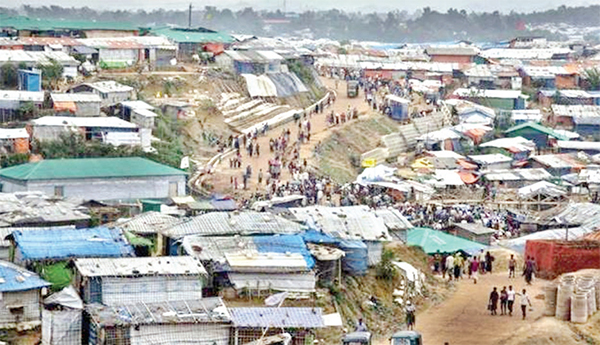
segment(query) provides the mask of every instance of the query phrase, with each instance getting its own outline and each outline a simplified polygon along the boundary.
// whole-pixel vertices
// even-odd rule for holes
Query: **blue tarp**
[[[346,253],[342,260],[342,269],[346,272],[352,275],[362,275],[366,274],[368,266],[368,252],[366,244],[361,241],[351,240],[343,240],[339,242],[338,247]]]
[[[25,230],[16,231],[12,234],[18,250],[17,258],[23,260],[44,260],[48,259],[61,260],[69,258],[98,257],[119,257],[134,256],[133,249],[119,229],[111,229],[104,227],[96,227],[98,228],[75,229]]]
[[[333,237],[320,231],[314,230],[308,230],[301,235],[305,242],[309,243],[322,244],[336,244],[340,242],[340,239],[336,238]]]
[[[277,235],[273,236],[254,236],[252,239],[259,253],[294,253],[301,254],[304,258],[307,264],[308,268],[313,268],[315,264],[314,260],[307,247],[301,235]]]
[[[34,289],[38,289],[46,286],[50,286],[51,284],[43,280],[37,275],[11,263],[0,261],[0,275],[4,281],[0,285],[0,292],[5,292],[24,291]]]

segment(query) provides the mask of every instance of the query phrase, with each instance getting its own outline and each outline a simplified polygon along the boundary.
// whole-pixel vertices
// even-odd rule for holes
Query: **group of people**
[[[438,252],[433,255],[433,269],[435,273],[443,275],[442,276],[445,280],[447,275],[449,280],[456,280],[460,279],[466,274],[468,274],[468,279],[472,279],[476,285],[478,278],[478,274],[492,273],[493,268],[494,256],[488,251],[484,252],[482,249],[479,255],[471,255],[469,256],[459,251],[453,254],[442,253]]]
[[[494,287],[490,295],[488,303],[488,309],[492,315],[497,315],[498,302],[500,302],[501,315],[505,315],[512,316],[514,304],[516,296],[520,296],[520,304],[523,321],[526,317],[527,313],[527,307],[532,308],[532,304],[528,294],[527,295],[526,289],[522,289],[522,293],[515,292],[511,284],[507,289],[505,285],[500,292],[497,291],[497,287]]]

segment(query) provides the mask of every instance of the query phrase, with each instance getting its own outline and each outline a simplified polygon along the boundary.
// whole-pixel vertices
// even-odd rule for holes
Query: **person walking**
[[[454,267],[454,276],[455,280],[457,280],[461,277],[464,261],[459,251],[455,254]]]
[[[504,286],[500,293],[500,299],[501,315],[507,315],[507,309],[508,295],[507,291],[506,286]]]
[[[406,311],[406,321],[408,330],[414,330],[414,326],[416,325],[416,318],[415,313],[416,309],[415,307],[410,300],[407,302]]]
[[[531,285],[535,268],[534,266],[534,262],[532,258],[528,256],[524,266],[524,270],[523,275],[525,277],[525,281],[527,285]]]
[[[494,257],[488,251],[485,256],[486,272],[490,273],[491,275],[492,271],[492,262],[494,261]]]
[[[512,316],[514,302],[515,300],[516,293],[513,289],[512,286],[513,285],[509,286],[507,293],[507,306],[509,314],[509,316]]]
[[[520,302],[522,314],[522,319],[525,320],[526,316],[527,306],[532,307],[532,305],[529,297],[526,292],[526,289],[523,289],[521,294],[520,295]]]
[[[490,311],[492,316],[493,315],[497,315],[497,311],[499,296],[498,292],[496,287],[494,287],[492,292],[491,292],[488,304],[488,308]]]
[[[449,279],[451,281],[453,277],[454,269],[454,264],[455,260],[453,256],[452,255],[448,255],[448,256],[446,259],[446,268]]]
[[[477,284],[478,276],[478,272],[480,263],[477,258],[477,256],[474,256],[472,261],[471,264],[471,273],[474,284]]]
[[[511,254],[508,264],[509,268],[509,278],[515,278],[515,275],[516,261],[513,254]]]
[[[263,173],[262,169],[259,169],[258,176],[258,183],[259,185],[262,184],[263,177]]]

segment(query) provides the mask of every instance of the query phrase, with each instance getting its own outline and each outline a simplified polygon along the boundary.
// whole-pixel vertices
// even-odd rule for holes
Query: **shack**
[[[42,344],[47,345],[80,345],[82,337],[82,320],[83,302],[75,290],[71,285],[55,293],[44,299],[42,313]]]
[[[66,92],[71,93],[94,93],[101,97],[101,106],[109,106],[125,101],[133,99],[135,95],[135,90],[133,87],[121,84],[114,81],[97,81],[99,82],[85,83],[72,87]]]
[[[4,328],[12,328],[27,329],[36,327],[41,324],[40,303],[40,299],[43,289],[51,284],[43,280],[37,275],[20,267],[8,262],[0,261],[0,275],[2,279],[0,286],[0,293],[2,297],[0,301],[0,327]]]
[[[30,136],[26,129],[27,128],[0,128],[0,150],[2,150],[2,153],[28,153],[30,150]]]
[[[454,223],[449,231],[450,234],[466,239],[486,245],[490,245],[492,237],[496,230],[486,227],[480,223]]]
[[[26,119],[21,118],[22,110],[26,105],[32,105],[34,109],[41,109],[44,101],[44,92],[40,91],[28,91],[6,90],[0,90],[0,120],[3,122],[16,121],[14,120],[22,121]]]
[[[526,122],[507,129],[505,132],[508,137],[522,137],[533,141],[538,148],[542,148],[551,147],[553,143],[559,140],[568,140],[570,139],[562,134],[556,132],[552,129],[534,122]]]
[[[101,115],[101,99],[98,94],[90,93],[50,93],[50,102],[53,110],[56,112],[55,115],[79,116],[92,116],[92,117]]]
[[[541,181],[546,181],[550,180],[554,177],[545,170],[541,168],[534,168],[530,169],[497,170],[484,172],[484,179],[487,181],[498,184],[505,188],[520,188],[526,185]]]
[[[166,38],[178,45],[177,56],[177,60],[188,61],[192,61],[195,55],[197,56],[204,52],[211,53],[215,55],[219,55],[234,42],[234,38],[225,33],[216,31],[201,27],[192,28],[174,27],[159,27],[152,30],[152,33],[157,36],[167,37]]]
[[[264,336],[270,336],[277,335],[281,333],[289,333],[292,338],[291,345],[303,345],[314,341],[315,337],[314,330],[325,327],[321,308],[293,307],[281,307],[277,308],[261,307],[229,308],[233,324],[232,332],[231,336],[233,344],[246,344],[260,339]]]
[[[96,303],[86,306],[84,315],[83,324],[84,343],[89,345],[128,344],[149,344],[230,345],[231,318],[229,312],[221,299],[217,297],[172,302],[140,303],[130,303],[117,306],[106,306]]]
[[[460,88],[454,92],[453,96],[461,99],[465,99],[490,108],[498,108],[508,110],[521,109],[525,109],[525,101],[528,97],[522,94],[520,90],[497,90]]]
[[[0,169],[0,180],[4,192],[31,191],[40,191],[50,195],[61,197],[73,197],[88,200],[132,200],[147,198],[163,198],[185,194],[186,172],[139,157],[120,157],[118,158],[88,158],[44,160]]]
[[[176,257],[147,257],[125,258],[84,258],[75,260],[75,287],[79,290],[83,300],[86,304],[97,303],[110,306],[116,306],[126,304],[145,303],[168,302],[202,298],[203,281],[207,280],[207,272],[198,259],[190,256],[178,256]]]

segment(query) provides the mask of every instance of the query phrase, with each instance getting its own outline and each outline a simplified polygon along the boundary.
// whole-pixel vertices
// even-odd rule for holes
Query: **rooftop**
[[[485,173],[485,178],[490,181],[531,181],[550,180],[553,176],[544,169],[540,168],[533,168],[531,169],[522,169],[498,170],[490,171]]]
[[[0,261],[0,292],[14,292],[25,291],[35,289],[39,289],[43,287],[50,286],[51,284],[43,280],[37,275],[18,266],[5,261]]]
[[[91,218],[86,212],[85,208],[81,207],[76,203],[69,200],[49,197],[39,192],[20,192],[16,193],[0,193],[0,224],[3,226],[10,226],[15,227],[59,223],[63,224],[71,222],[87,221]]]
[[[44,92],[42,91],[36,92],[38,91],[28,91],[6,90],[0,90],[0,101],[18,101],[25,102],[29,101],[36,102],[44,102]]]
[[[477,235],[492,234],[496,231],[495,230],[484,226],[483,224],[479,223],[455,223],[454,226],[462,229]]]
[[[151,275],[207,275],[207,272],[199,260],[191,256],[172,256],[170,257],[146,257],[124,258],[84,258],[75,260],[75,266],[82,276],[88,277],[103,276],[116,276],[121,277],[128,276]]]
[[[130,92],[134,91],[134,88],[130,86],[121,84],[115,81],[96,81],[98,82],[85,83],[81,85],[86,85],[97,90],[102,93],[123,92]]]
[[[7,168],[0,169],[0,178],[25,181],[38,180],[63,179],[106,178],[130,177],[165,176],[186,175],[185,172],[144,158],[136,157],[119,157],[117,158],[94,158],[60,159],[44,160],[32,163],[27,163]]]
[[[29,139],[29,134],[25,128],[0,128],[0,139]]]
[[[60,126],[83,127],[119,128],[128,129],[134,129],[139,127],[137,125],[114,116],[108,117],[101,116],[95,117],[79,117],[57,116],[46,116],[31,121],[34,126]]]
[[[549,168],[560,168],[579,169],[584,168],[588,165],[579,159],[575,155],[567,154],[554,154],[540,155],[532,156],[531,159]]]
[[[37,18],[22,16],[14,16],[12,17],[3,17],[0,23],[0,27],[5,28],[12,28],[16,30],[42,30],[40,31],[49,30],[63,29],[80,30],[115,30],[138,31],[137,27],[130,23],[121,21],[117,22],[106,22],[91,20],[74,20]]]
[[[32,64],[48,64],[52,59],[64,65],[71,66],[77,66],[81,64],[78,61],[69,55],[61,51],[44,52],[40,51],[9,50],[5,49],[0,49],[0,63],[4,64],[5,62],[18,63],[22,62]]]
[[[57,102],[71,102],[80,103],[95,102],[100,103],[101,101],[100,96],[96,94],[92,93],[51,93],[52,101]]]
[[[505,133],[511,133],[519,131],[523,129],[527,129],[528,128],[545,134],[559,140],[568,140],[568,138],[561,134],[556,132],[551,128],[542,125],[535,122],[527,122],[512,127],[506,130]]]
[[[455,90],[453,94],[460,97],[475,98],[489,98],[512,99],[521,98],[526,96],[522,94],[520,90],[490,90],[486,89],[464,88],[460,88]]]
[[[166,37],[171,40],[178,43],[232,43],[236,40],[228,34],[218,32],[204,28],[192,28],[192,29],[172,27],[163,27],[151,30],[153,34]]]
[[[95,322],[105,327],[135,325],[171,324],[226,323],[231,323],[231,317],[223,301],[218,297],[210,297],[208,298],[196,299],[184,301],[178,301],[151,303],[143,303],[115,306],[106,306],[99,304],[86,305],[86,310]]]
[[[440,46],[438,47],[430,47],[425,50],[426,54],[431,56],[432,55],[458,55],[473,56],[478,55],[479,49],[475,47],[450,46],[446,47]]]
[[[120,230],[101,227],[96,228],[76,229],[49,229],[37,230],[31,229],[14,231],[12,235],[23,261],[34,260],[50,260],[54,259],[61,260],[72,258],[89,257],[114,257],[133,256],[133,249],[126,240]]]
[[[229,308],[234,326],[242,328],[263,328],[267,327],[282,328],[320,328],[325,327],[322,316],[322,308],[290,307],[271,308],[267,307],[245,307],[241,308]]]
[[[162,230],[181,222],[179,218],[159,212],[152,211],[140,214],[130,219],[120,220],[113,224],[113,226],[123,229],[123,230],[138,234],[154,234],[158,233]]]

